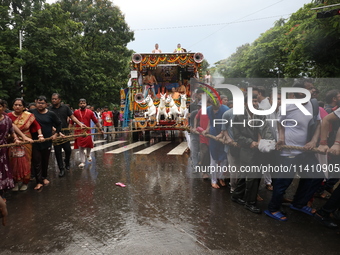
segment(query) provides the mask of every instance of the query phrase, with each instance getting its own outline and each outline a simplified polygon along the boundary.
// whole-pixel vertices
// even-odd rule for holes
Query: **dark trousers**
[[[334,186],[339,180],[339,173],[331,172],[328,174],[328,178],[324,184],[318,189],[317,193],[321,194],[322,193],[326,190],[330,190],[334,188]],[[340,156],[330,155],[329,154],[328,163],[329,164],[338,164],[340,161]]]
[[[235,198],[238,198],[242,199],[248,204],[252,205],[256,204],[259,185],[261,179],[259,178],[247,178],[247,176],[243,173],[242,172],[237,182],[236,188],[235,189],[232,195],[234,199]]]
[[[200,147],[199,160],[198,164],[201,166],[209,166],[210,164],[210,154],[208,145],[204,143],[200,143]]]
[[[308,201],[312,198],[314,194],[320,186],[322,182],[323,178],[323,173],[318,173],[311,171],[313,164],[315,170],[318,162],[314,154],[306,152],[292,157],[281,156],[281,164],[291,170],[290,172],[280,173],[280,177],[275,179],[273,187],[273,192],[271,200],[268,206],[269,212],[275,212],[280,210],[281,205],[283,197],[285,192],[292,182],[297,171],[300,176],[299,184],[294,197],[292,204],[297,208],[301,208],[307,205]],[[304,170],[308,167],[308,171]]]
[[[47,178],[47,172],[50,154],[51,149],[50,147],[42,150],[39,150],[33,146],[32,153],[32,167],[34,170],[37,184],[43,184],[43,180]]]
[[[64,150],[65,154],[65,161],[64,161],[66,166],[69,166],[70,164],[70,159],[72,151],[71,148],[70,142],[68,140],[68,142],[58,145],[54,145],[55,156],[56,158],[59,169],[60,170],[64,170],[64,167],[62,155],[62,149]]]
[[[326,203],[321,209],[322,210],[318,211],[319,214],[319,211],[321,215],[325,217],[328,217],[330,214],[331,213],[340,208],[340,184],[334,191],[331,196]]]

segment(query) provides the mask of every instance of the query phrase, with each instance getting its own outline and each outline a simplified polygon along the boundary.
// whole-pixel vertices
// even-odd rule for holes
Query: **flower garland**
[[[143,56],[140,66],[140,70],[142,70],[142,66],[155,67],[159,64],[163,64],[172,63],[172,64],[176,63],[182,66],[195,64],[194,58],[194,54],[186,54],[182,55],[156,55],[158,56],[152,55],[147,55]],[[138,64],[135,64],[136,68]]]

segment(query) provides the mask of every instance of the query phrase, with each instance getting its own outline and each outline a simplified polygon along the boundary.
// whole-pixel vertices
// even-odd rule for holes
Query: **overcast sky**
[[[273,25],[275,21],[282,17],[287,18],[305,4],[311,2],[311,0],[214,0],[207,1],[189,0],[173,0],[169,1],[159,0],[113,0],[113,3],[119,7],[125,16],[125,19],[130,28],[135,31],[135,40],[128,44],[128,48],[140,53],[152,52],[155,43],[160,44],[160,49],[164,52],[172,52],[176,47],[177,43],[181,43],[182,47],[193,52],[202,52],[211,66],[216,62],[226,58],[231,55],[235,51],[237,47],[243,44],[252,42]],[[165,29],[171,27],[171,29]]]

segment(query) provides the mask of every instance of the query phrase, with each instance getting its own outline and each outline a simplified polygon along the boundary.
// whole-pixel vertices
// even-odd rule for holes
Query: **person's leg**
[[[250,205],[254,205],[256,204],[258,191],[259,186],[260,178],[247,178],[245,182],[245,190],[244,199],[246,203]]]
[[[39,189],[43,184],[42,173],[42,156],[41,151],[34,147],[33,145],[32,152],[32,168],[34,171],[37,185],[36,185],[35,189]]]
[[[41,151],[42,157],[42,176],[43,182],[46,186],[49,182],[47,179],[48,172],[48,168],[50,153],[51,149],[50,147]]]
[[[211,164],[210,162],[211,170],[211,184],[213,188],[219,188],[218,184],[217,183],[217,162],[213,159],[211,155],[210,156],[210,160]]]
[[[240,173],[239,177],[237,181],[236,186],[231,196],[232,196],[232,199],[239,199],[244,200],[245,191],[246,187],[246,174],[244,173]]]
[[[293,170],[290,172],[282,173],[278,174],[278,178],[276,178],[275,183],[273,187],[273,192],[272,197],[268,205],[268,208],[269,212],[276,212],[280,210],[281,204],[286,190],[290,185],[292,183],[295,173]],[[283,167],[287,166],[288,168],[296,163],[295,157],[281,157],[280,161],[281,160]]]
[[[296,192],[295,193],[294,199],[292,203],[294,207],[301,208],[307,205],[308,201],[312,198],[315,193],[320,187],[322,183],[323,179],[323,173],[318,173],[315,171],[311,171],[312,169],[317,170],[318,161],[314,155],[310,155],[310,153],[304,153],[299,157],[299,161],[297,164],[302,166],[302,170],[307,168],[310,170],[305,170],[300,173],[301,178]]]
[[[79,167],[83,167],[85,166],[85,162],[86,158],[85,159],[85,154],[84,149],[86,148],[80,147],[79,148],[80,163],[81,162],[79,165]]]
[[[192,164],[193,166],[194,167],[198,165],[199,149],[199,136],[196,134],[190,133],[190,141],[191,145],[190,146],[191,152],[190,152]]]
[[[92,162],[91,152],[91,148],[86,148],[86,155],[88,162]]]
[[[240,166],[239,158],[237,158],[231,155],[230,150],[229,150],[227,155],[228,157],[228,164],[234,168],[230,169],[234,171],[230,171],[230,187],[231,185],[230,191],[232,194],[235,189],[237,185],[237,181],[239,176],[239,172]]]
[[[70,168],[70,160],[72,152],[72,151],[71,147],[70,142],[67,142],[63,144],[63,148],[65,153],[65,161],[64,159],[65,164],[65,168],[68,169]]]
[[[188,131],[184,131],[185,139],[186,139],[188,148],[191,150],[191,146],[190,135]]]
[[[102,136],[104,136],[103,139],[106,140],[107,139],[107,135],[106,132],[108,132],[108,127],[107,126],[103,126],[104,135]]]
[[[268,186],[272,185],[272,180],[270,172],[265,172],[263,175],[265,185],[269,185]]]
[[[217,179],[218,179],[221,186],[226,186],[224,179],[227,178],[228,173],[226,172],[226,168],[228,163],[227,159],[225,159],[220,162],[219,162],[218,166],[220,166],[216,169],[217,173]],[[220,153],[225,153],[224,151]]]
[[[207,144],[203,144],[202,151],[202,165],[205,166],[209,166],[210,164],[210,157],[209,146]]]
[[[55,157],[60,171],[62,171],[64,168],[64,166],[62,158],[62,149],[63,145],[62,144],[60,145],[54,145],[54,147]]]
[[[323,215],[321,216],[329,216],[329,214],[340,208],[340,184],[334,191],[331,196],[327,201],[323,207],[321,209]]]
[[[200,143],[200,156],[199,163],[198,163],[200,166],[207,167],[210,165],[210,156],[209,149],[208,145],[204,143]],[[209,176],[207,172],[202,174],[202,177],[205,179],[209,178]]]

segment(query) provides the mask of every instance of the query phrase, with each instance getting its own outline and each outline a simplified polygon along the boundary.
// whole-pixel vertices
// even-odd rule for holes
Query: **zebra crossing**
[[[106,149],[110,149],[104,152],[106,154],[120,154],[129,151],[133,149],[134,150],[133,154],[138,155],[148,155],[170,144],[170,141],[162,141],[148,146],[149,141],[139,141],[130,143],[125,140],[121,140],[107,143],[103,143],[102,139],[96,143],[95,140],[95,147],[90,152],[100,151]],[[182,142],[173,147],[169,148],[169,152],[167,152],[167,155],[183,155],[188,147],[187,142]]]
[[[94,143],[94,148],[90,151],[93,152],[100,151],[106,149],[112,149],[104,152],[106,154],[119,154],[133,149],[137,151],[132,154],[139,155],[148,155],[170,144],[170,141],[162,141],[151,145],[146,147],[149,141],[139,141],[130,143],[126,140],[120,140],[106,143],[108,142],[105,140],[95,140]],[[178,144],[173,148],[169,149],[170,151],[166,155],[183,155],[188,147],[187,142],[182,142]],[[71,148],[74,149],[73,141],[71,143]],[[50,152],[54,152],[53,148]],[[119,148],[113,148],[118,147]]]

